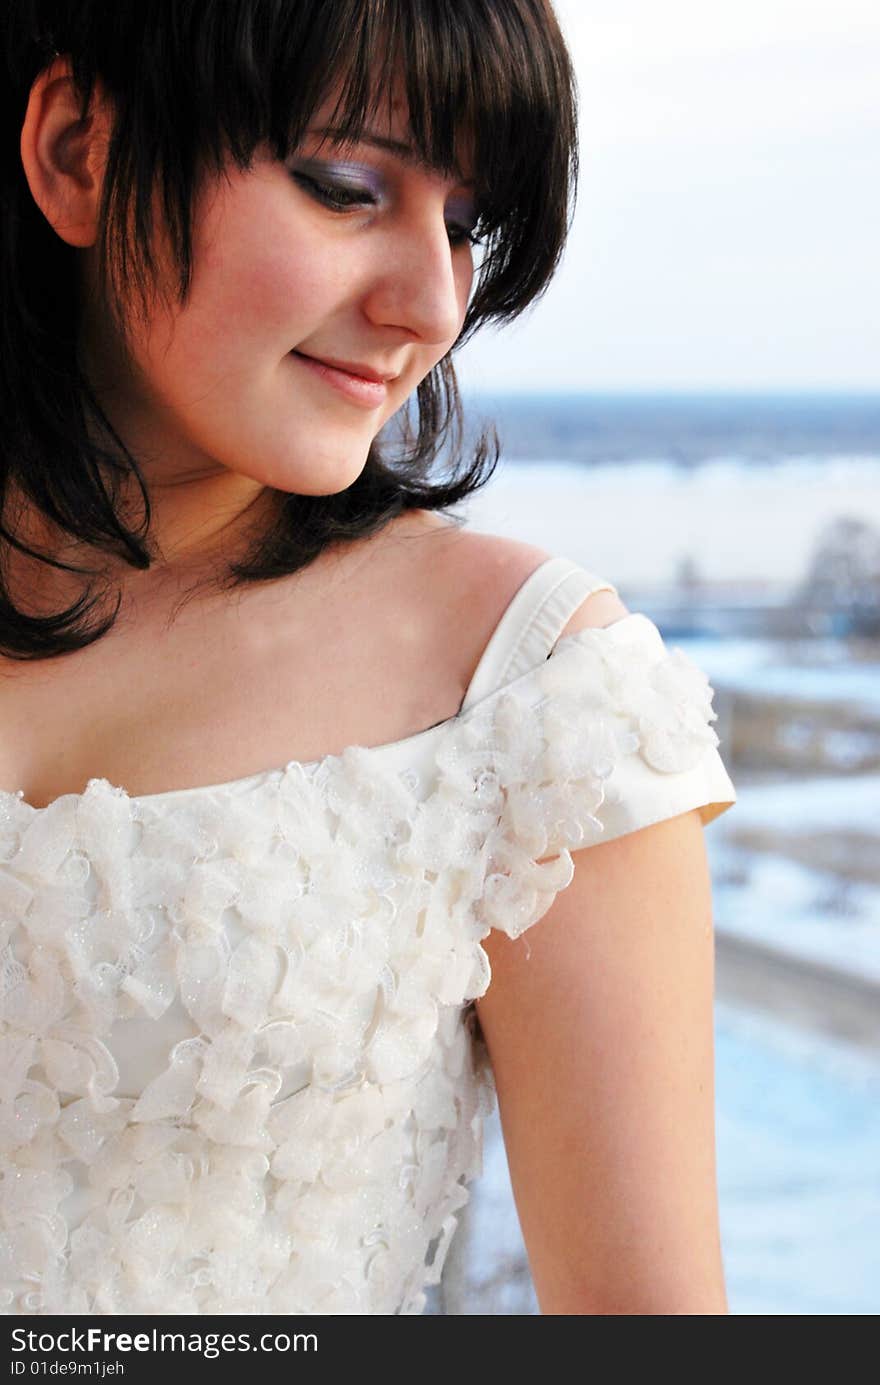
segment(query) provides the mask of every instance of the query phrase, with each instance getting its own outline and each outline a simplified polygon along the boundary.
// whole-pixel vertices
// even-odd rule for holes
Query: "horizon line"
[[[560,398],[648,396],[655,397],[675,397],[686,396],[697,397],[810,398],[855,398],[880,401],[880,385],[873,387],[803,387],[693,386],[663,387],[659,386],[587,387],[580,389],[561,389],[552,387],[503,389],[486,386],[474,388],[459,384],[459,393],[473,397],[489,396],[514,400],[524,397],[553,397]]]

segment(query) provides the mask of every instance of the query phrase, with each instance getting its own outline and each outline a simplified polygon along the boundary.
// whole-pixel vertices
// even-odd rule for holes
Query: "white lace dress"
[[[420,1314],[438,1276],[471,1180],[482,1171],[482,1121],[495,1102],[492,1074],[472,1003],[491,983],[482,940],[494,926],[515,938],[541,917],[573,876],[572,852],[699,806],[705,824],[737,799],[720,756],[707,677],[642,614],[556,640],[585,595],[612,585],[563,558],[551,558],[525,582],[497,627],[458,716],[404,741],[299,763],[230,783],[135,798],[101,778],[38,809],[13,792],[0,791],[0,1305],[4,1314]]]

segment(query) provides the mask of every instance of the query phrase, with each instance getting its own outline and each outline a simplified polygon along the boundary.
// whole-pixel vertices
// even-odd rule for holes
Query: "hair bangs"
[[[541,0],[346,0],[321,5],[306,34],[288,25],[268,47],[269,70],[263,88],[273,94],[268,137],[278,158],[288,158],[303,136],[313,111],[337,91],[332,123],[340,145],[354,144],[382,111],[390,119],[395,99],[406,101],[409,142],[425,164],[450,177],[466,173],[473,180],[483,247],[476,286],[458,345],[487,320],[511,321],[544,291],[559,263],[571,220],[577,184],[577,98],[573,70],[552,9]]]
[[[577,181],[576,80],[549,0],[155,0],[149,5],[119,6],[116,0],[38,4],[34,8],[51,16],[40,41],[70,55],[85,105],[99,76],[119,111],[120,137],[110,150],[103,269],[117,290],[138,291],[143,304],[157,281],[153,252],[153,188],[156,183],[179,274],[179,296],[185,297],[192,270],[192,204],[200,177],[221,174],[230,157],[244,170],[260,145],[286,160],[301,141],[313,112],[338,88],[335,122],[345,141],[354,141],[402,86],[408,109],[411,142],[426,163],[444,173],[454,172],[467,148],[480,218],[478,230],[483,246],[475,288],[459,342],[487,320],[512,320],[545,289],[560,259],[570,222]]]

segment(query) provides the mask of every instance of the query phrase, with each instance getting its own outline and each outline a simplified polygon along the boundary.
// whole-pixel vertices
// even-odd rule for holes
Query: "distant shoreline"
[[[462,390],[466,427],[471,437],[489,423],[497,426],[506,458],[539,461],[545,458],[591,464],[649,459],[691,466],[719,456],[768,464],[792,457],[858,457],[880,459],[880,392],[620,392],[530,393],[470,392]]]

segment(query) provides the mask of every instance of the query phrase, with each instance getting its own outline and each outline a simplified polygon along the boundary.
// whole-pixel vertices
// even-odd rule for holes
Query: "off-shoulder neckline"
[[[64,800],[83,800],[94,786],[102,786],[123,797],[133,806],[142,805],[148,807],[180,799],[193,799],[200,795],[243,792],[294,771],[309,775],[355,751],[373,757],[379,758],[446,732],[454,726],[463,724],[481,708],[494,699],[518,687],[537,674],[545,665],[545,661],[499,686],[464,710],[430,727],[398,740],[368,747],[352,744],[307,762],[295,760],[228,781],[134,795],[103,777],[89,779],[85,789],[55,796],[45,805],[37,806],[30,803],[21,789],[15,791],[0,788],[0,801],[15,799],[34,814],[46,813]],[[557,639],[547,659],[556,659],[563,648],[607,637],[617,638],[615,632],[635,622],[657,628],[644,612],[631,612],[606,626],[590,626]]]

